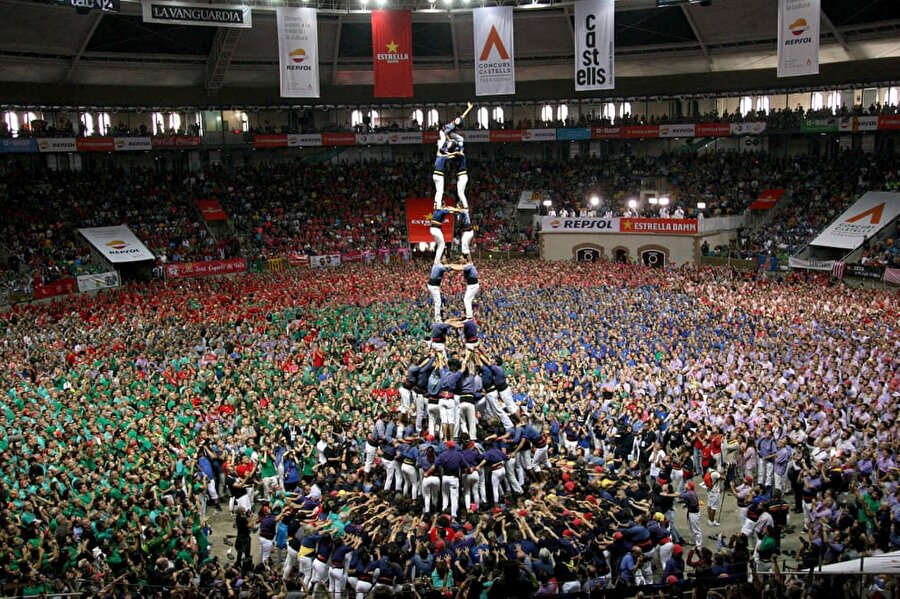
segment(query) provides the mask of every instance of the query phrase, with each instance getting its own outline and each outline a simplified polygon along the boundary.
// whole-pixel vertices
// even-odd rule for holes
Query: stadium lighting
[[[638,201],[633,199],[629,200],[627,206],[631,209],[636,209],[638,205]]]
[[[548,199],[546,200],[544,200],[543,203],[544,206],[549,208],[552,204],[552,201]]]
[[[659,205],[663,206],[667,206],[668,205],[670,201],[668,197],[663,197],[659,198]]]
[[[386,0],[376,0],[379,7],[383,7],[385,4]]]
[[[706,203],[704,202],[698,202],[697,204],[697,208],[700,210],[706,209]]]
[[[595,195],[591,197],[589,201],[590,205],[595,207],[599,205],[600,201],[599,197]]]
[[[652,196],[648,198],[648,201],[650,205],[657,205],[658,203],[658,198],[654,196]]]

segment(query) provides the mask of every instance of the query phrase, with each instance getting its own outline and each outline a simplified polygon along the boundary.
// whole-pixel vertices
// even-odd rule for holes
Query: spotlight
[[[649,204],[653,205],[657,205],[658,203],[658,198],[654,196],[653,196],[649,198],[648,199]]]
[[[544,206],[549,208],[552,204],[552,201],[548,199],[546,200],[544,200],[543,203]]]
[[[590,205],[595,207],[599,205],[600,201],[599,197],[595,195],[591,197],[589,201]]]
[[[662,206],[667,206],[670,202],[669,198],[667,197],[663,197],[659,198],[659,204]]]
[[[638,201],[633,199],[629,200],[627,206],[631,209],[636,209],[638,205]]]
[[[700,210],[702,210],[706,209],[707,206],[705,202],[698,202],[697,204],[697,208]]]

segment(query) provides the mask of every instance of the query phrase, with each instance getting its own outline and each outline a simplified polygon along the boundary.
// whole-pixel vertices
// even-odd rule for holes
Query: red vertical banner
[[[434,210],[433,205],[433,198],[417,198],[409,197],[406,202],[408,237],[409,244],[423,242],[428,243],[435,241],[430,232],[432,214]],[[454,216],[451,212],[444,220],[442,230],[445,240],[449,240],[453,238]]]
[[[373,10],[371,14],[374,75],[374,97],[409,98],[413,96],[412,67],[412,31],[411,10]]]

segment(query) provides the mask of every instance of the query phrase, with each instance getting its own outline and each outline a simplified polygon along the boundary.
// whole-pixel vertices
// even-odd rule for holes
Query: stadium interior
[[[900,1],[868,0],[0,0],[0,483],[0,597],[509,598],[514,597],[788,599],[813,597],[888,598],[900,596],[900,203]]]

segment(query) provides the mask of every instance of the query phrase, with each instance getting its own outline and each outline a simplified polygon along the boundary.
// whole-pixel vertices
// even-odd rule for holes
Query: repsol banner
[[[227,27],[238,28],[252,28],[251,8],[247,6],[222,4],[207,4],[169,1],[143,0],[142,5],[143,22],[181,25]]]
[[[614,88],[614,0],[582,0],[575,3],[575,91],[607,90]]]
[[[541,224],[541,233],[619,233],[619,218],[571,217],[543,217]]]

